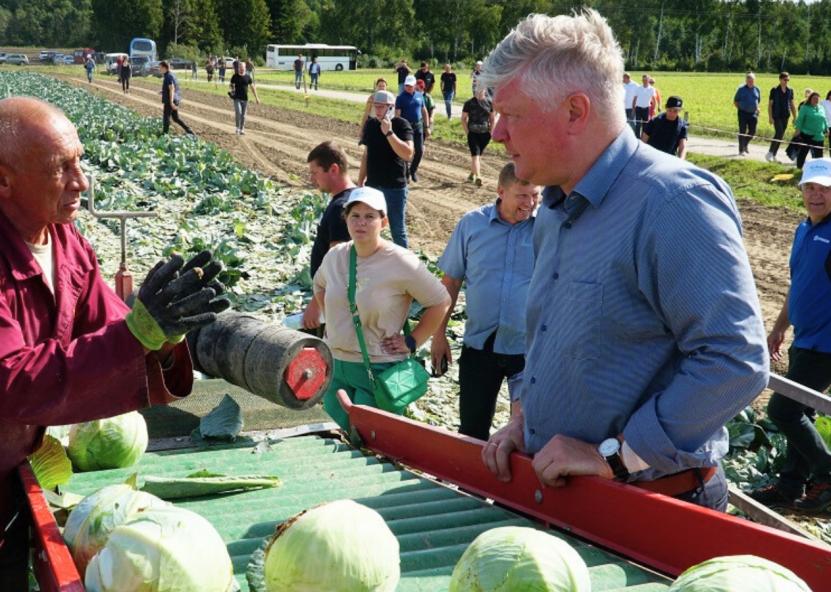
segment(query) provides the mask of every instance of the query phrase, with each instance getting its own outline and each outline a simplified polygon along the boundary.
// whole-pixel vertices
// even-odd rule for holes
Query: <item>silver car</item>
[[[28,65],[29,61],[28,57],[24,54],[8,54],[6,58],[5,63],[9,64],[20,65]]]

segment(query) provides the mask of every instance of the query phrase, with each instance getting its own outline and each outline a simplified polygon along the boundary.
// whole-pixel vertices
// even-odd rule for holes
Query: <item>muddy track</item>
[[[235,155],[244,164],[289,185],[306,186],[307,170],[305,161],[308,151],[319,142],[332,139],[338,142],[348,154],[351,166],[358,170],[362,149],[357,144],[360,109],[356,108],[356,124],[351,124],[316,115],[312,112],[288,111],[265,105],[249,104],[246,136],[234,135],[233,113],[229,99],[192,89],[185,89],[182,116],[200,136],[221,146]],[[418,183],[411,186],[408,210],[408,223],[413,245],[435,255],[440,252],[461,214],[492,199],[495,192],[494,178],[505,161],[502,157],[487,153],[483,161],[483,173],[490,181],[478,189],[464,182],[468,171],[469,156],[465,148],[447,143],[428,141]],[[797,214],[781,209],[764,207],[742,199],[738,191],[745,232],[745,241],[756,281],[767,326],[771,327],[787,293],[788,283],[787,263],[793,231],[800,218]],[[124,95],[115,81],[104,78],[92,85],[92,91],[147,115],[160,117],[159,83],[156,79],[134,81],[132,94]],[[89,88],[88,84],[74,78],[75,83]]]

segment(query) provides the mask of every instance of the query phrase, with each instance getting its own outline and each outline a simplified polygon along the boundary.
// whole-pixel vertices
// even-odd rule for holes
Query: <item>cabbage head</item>
[[[400,576],[399,544],[382,517],[374,510],[350,500],[337,500],[300,513],[282,524],[267,549],[264,569],[266,589],[271,592],[395,592]]]
[[[106,543],[112,531],[135,514],[150,508],[165,507],[169,504],[151,494],[139,491],[125,484],[107,486],[86,497],[73,509],[68,518],[64,530],[64,537],[71,552],[79,573],[83,574],[89,561]]]
[[[161,508],[152,508],[136,514],[126,522],[113,530],[106,544],[90,561],[85,572],[85,588],[89,592],[227,592],[237,589],[230,557],[222,538],[205,518],[188,510],[170,506]]]
[[[751,555],[717,557],[691,567],[682,573],[667,592],[812,592],[807,584],[790,570],[776,563],[760,557]]]
[[[122,415],[73,425],[69,437],[68,454],[74,465],[80,471],[121,468],[133,465],[140,459],[147,447],[148,435],[145,419],[137,412],[131,412]]]
[[[524,527],[502,527],[489,530],[479,535],[468,547],[454,568],[448,592],[591,592],[591,583],[587,566],[577,552],[565,541],[536,529]]]

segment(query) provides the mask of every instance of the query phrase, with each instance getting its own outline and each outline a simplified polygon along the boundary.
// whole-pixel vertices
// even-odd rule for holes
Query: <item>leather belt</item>
[[[705,468],[695,468],[687,470],[650,481],[643,481],[633,482],[632,485],[650,491],[673,497],[692,492],[708,482],[716,473],[717,467],[707,467]]]

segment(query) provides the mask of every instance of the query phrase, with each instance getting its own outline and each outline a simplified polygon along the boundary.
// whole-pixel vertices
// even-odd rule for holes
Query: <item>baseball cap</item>
[[[408,75],[405,79],[404,81],[404,85],[407,86],[414,86],[416,82],[416,78],[412,75]]]
[[[391,92],[384,90],[379,90],[374,93],[373,98],[373,103],[378,103],[395,104],[395,96]]]
[[[483,61],[481,60],[477,60],[476,63],[476,65],[483,65]]]
[[[387,207],[384,194],[379,190],[369,187],[355,187],[351,192],[344,207],[346,207],[353,203],[363,203],[372,208],[383,212],[386,217],[387,211]]]
[[[681,97],[675,96],[670,96],[667,100],[666,104],[666,108],[680,108],[684,105]]]
[[[827,187],[831,186],[831,159],[827,158],[809,160],[804,166],[802,176],[799,185],[801,186],[806,183],[816,183]]]

